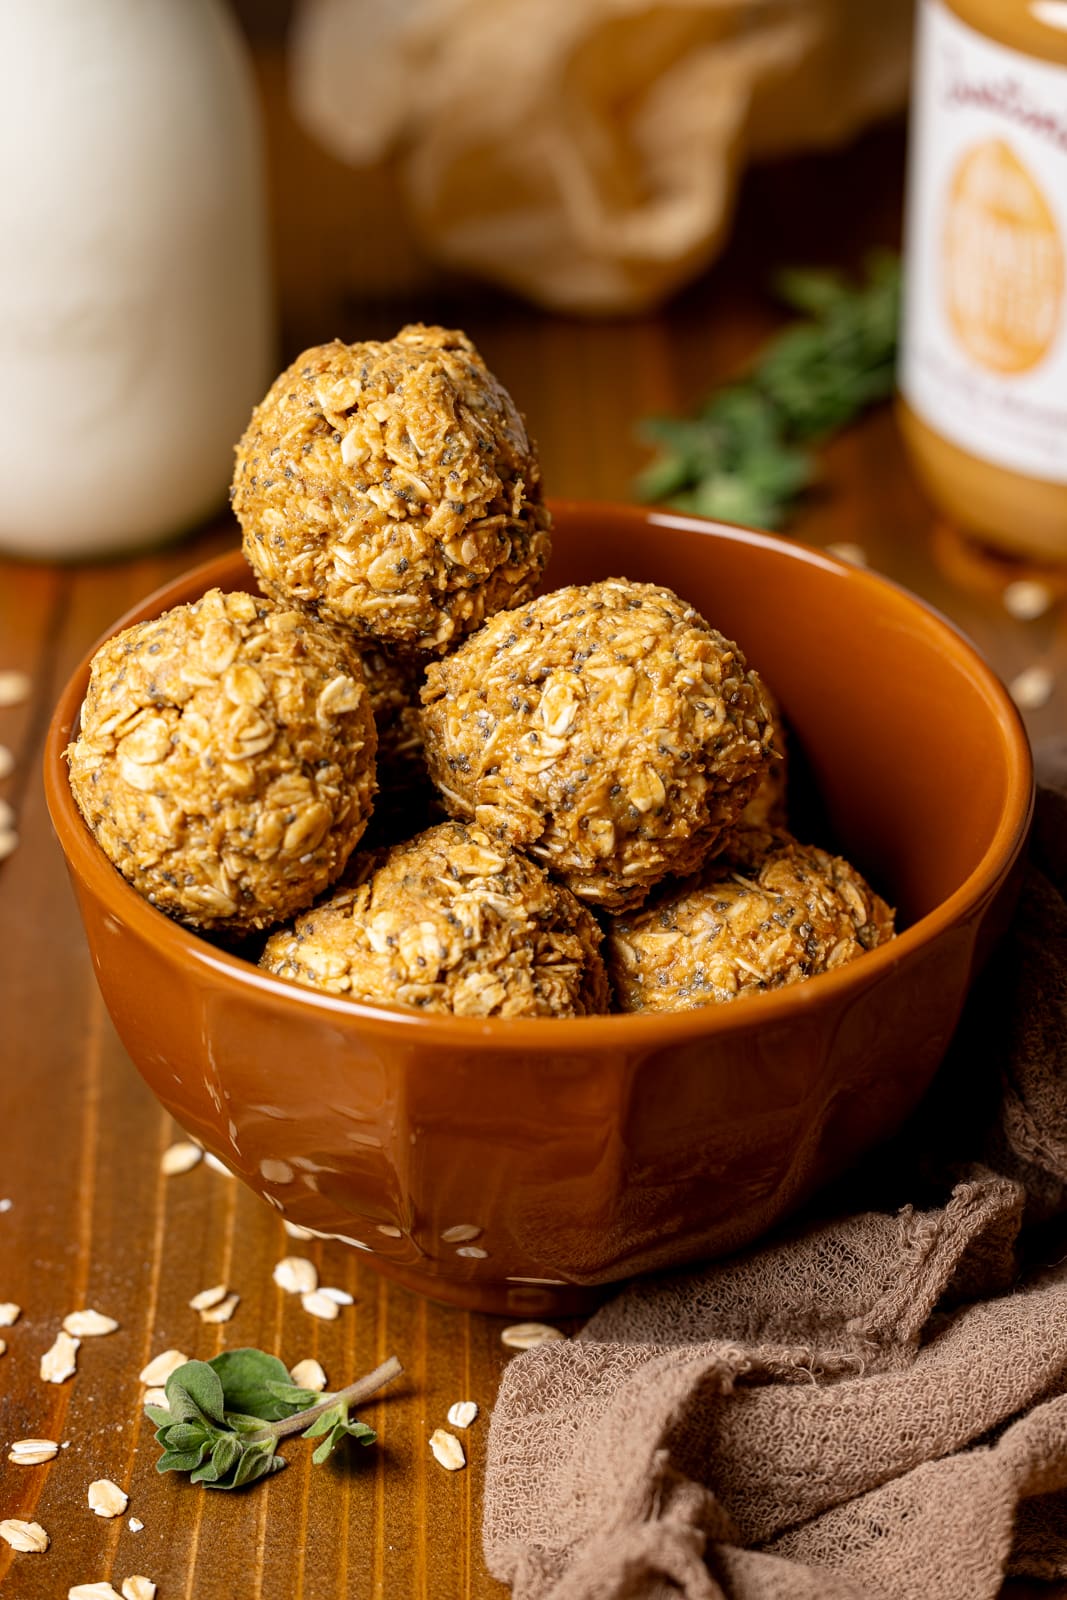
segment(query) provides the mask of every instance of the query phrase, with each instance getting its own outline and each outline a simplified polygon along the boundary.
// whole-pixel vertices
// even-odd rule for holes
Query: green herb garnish
[[[898,258],[883,253],[870,259],[866,283],[856,288],[837,272],[787,270],[774,281],[779,297],[806,316],[772,338],[746,377],[714,392],[695,418],[650,418],[641,425],[640,436],[660,453],[636,482],[638,497],[711,517],[774,528],[782,526],[798,496],[816,476],[815,456],[807,446],[823,439],[890,394],[894,385],[899,313],[900,267]]]
[[[365,1377],[336,1393],[323,1395],[293,1384],[288,1371],[280,1359],[250,1347],[223,1352],[208,1362],[193,1360],[176,1369],[165,1382],[169,1410],[146,1404],[145,1413],[157,1426],[156,1441],[164,1448],[156,1470],[190,1472],[191,1480],[218,1489],[236,1489],[284,1468],[286,1461],[274,1449],[282,1437],[292,1434],[322,1439],[311,1458],[319,1465],[345,1437],[367,1446],[377,1439],[374,1430],[350,1416],[350,1409],[371,1396],[403,1371],[399,1361],[393,1356]]]

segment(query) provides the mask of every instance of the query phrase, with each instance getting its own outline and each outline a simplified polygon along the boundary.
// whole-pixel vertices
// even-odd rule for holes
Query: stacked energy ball
[[[114,865],[160,909],[204,933],[243,937],[270,930],[259,964],[286,979],[365,1001],[477,1016],[554,1016],[701,1006],[807,979],[893,937],[893,914],[851,866],[787,833],[782,723],[772,696],[738,650],[671,590],[618,578],[534,596],[551,549],[536,453],[514,404],[463,333],[415,325],[385,343],[331,344],[304,353],[273,385],[238,446],[233,501],[261,595],[214,592],[110,639],[96,655],[77,738],[69,750],[71,788],[87,822]]]

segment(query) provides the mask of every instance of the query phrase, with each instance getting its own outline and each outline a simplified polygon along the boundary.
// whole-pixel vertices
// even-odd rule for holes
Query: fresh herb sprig
[[[351,1438],[366,1446],[376,1441],[375,1431],[350,1415],[352,1409],[403,1372],[399,1361],[393,1356],[369,1374],[336,1393],[324,1395],[293,1384],[286,1366],[276,1357],[251,1347],[223,1352],[208,1362],[188,1361],[172,1373],[165,1384],[169,1410],[148,1403],[145,1414],[157,1425],[156,1440],[164,1449],[156,1470],[189,1472],[192,1481],[217,1489],[235,1489],[283,1469],[287,1461],[275,1451],[279,1440],[292,1434],[321,1439],[311,1458],[320,1465],[343,1439]]]
[[[792,269],[780,273],[774,282],[778,296],[805,316],[772,338],[745,377],[713,393],[695,418],[650,417],[640,427],[640,436],[660,453],[636,482],[638,497],[702,515],[772,528],[783,526],[798,496],[816,477],[815,457],[809,446],[827,437],[893,391],[899,318],[900,266],[897,257],[882,253],[869,260],[866,282],[857,288],[836,272]]]

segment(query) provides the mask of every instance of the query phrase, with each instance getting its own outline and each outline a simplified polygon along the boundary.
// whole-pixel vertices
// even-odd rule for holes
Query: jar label
[[[1003,467],[1044,480],[1067,483],[1067,71],[993,43],[961,22],[938,0],[925,0],[921,8],[911,138],[901,390],[914,411],[936,432],[965,451]]]

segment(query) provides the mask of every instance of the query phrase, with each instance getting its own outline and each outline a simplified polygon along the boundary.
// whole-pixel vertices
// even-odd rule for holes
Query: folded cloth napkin
[[[598,1312],[575,1339],[537,1347],[509,1364],[490,1424],[483,1542],[490,1570],[526,1600],[994,1600],[1006,1576],[1067,1577],[1067,1159],[1067,743],[1042,753],[1059,787],[1040,790],[1028,871],[1014,924],[973,997],[936,1088],[902,1136],[849,1180],[801,1226],[741,1255],[682,1275],[637,1282]]]

